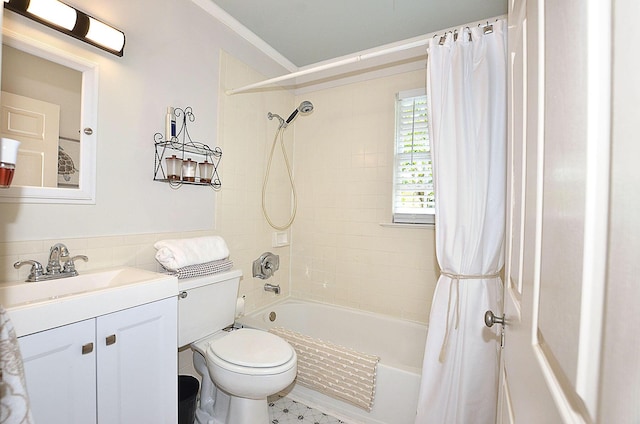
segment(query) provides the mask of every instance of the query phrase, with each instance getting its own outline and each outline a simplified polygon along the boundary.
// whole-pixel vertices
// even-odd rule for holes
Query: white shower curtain
[[[485,35],[483,27],[461,28],[456,41],[450,33],[442,45],[439,37],[432,39],[428,54],[427,89],[431,113],[430,129],[433,153],[436,202],[436,253],[442,273],[437,283],[431,310],[424,358],[416,424],[494,424],[497,395],[499,339],[497,325],[490,329],[484,325],[484,311],[491,310],[498,315],[502,309],[502,285],[498,274],[503,265],[503,242],[505,221],[506,140],[506,23],[502,20],[492,23],[493,32]]]

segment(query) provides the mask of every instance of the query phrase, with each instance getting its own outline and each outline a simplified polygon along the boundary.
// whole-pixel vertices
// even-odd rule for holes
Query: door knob
[[[502,317],[495,316],[491,310],[485,312],[484,319],[485,324],[487,327],[491,327],[495,324],[500,324],[504,326],[505,324],[505,318],[503,313]]]

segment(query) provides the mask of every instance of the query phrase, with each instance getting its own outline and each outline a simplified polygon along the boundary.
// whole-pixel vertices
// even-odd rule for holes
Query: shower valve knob
[[[262,279],[267,279],[271,277],[275,271],[279,270],[279,256],[274,254],[270,252],[265,252],[257,259],[253,263],[253,276]]]

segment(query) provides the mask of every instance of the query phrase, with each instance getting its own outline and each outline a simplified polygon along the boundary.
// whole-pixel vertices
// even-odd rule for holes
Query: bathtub
[[[283,327],[319,339],[380,357],[377,372],[376,394],[373,409],[369,412],[300,385],[294,383],[288,395],[292,398],[350,423],[383,424],[413,424],[416,410],[423,355],[427,330],[425,325],[368,312],[316,302],[289,298],[240,318],[236,322],[242,326],[267,330],[273,327]]]

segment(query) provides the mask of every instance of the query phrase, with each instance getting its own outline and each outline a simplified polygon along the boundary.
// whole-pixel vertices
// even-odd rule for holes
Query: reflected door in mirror
[[[57,187],[59,121],[60,109],[57,105],[3,91],[1,97],[2,103],[1,108],[2,120],[0,130],[1,136],[15,139],[21,142],[13,182],[14,186]]]

